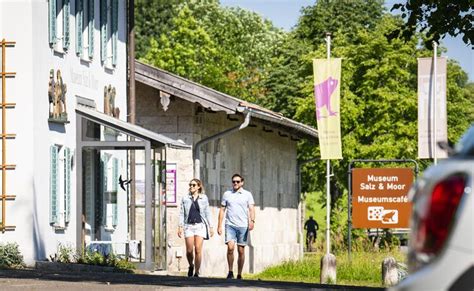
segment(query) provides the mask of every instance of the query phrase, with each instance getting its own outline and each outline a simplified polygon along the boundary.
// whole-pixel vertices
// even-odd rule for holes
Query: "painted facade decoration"
[[[50,70],[48,89],[49,109],[49,121],[59,123],[68,123],[68,117],[66,108],[66,101],[67,85],[63,81],[60,69],[56,70],[56,78],[55,76],[54,69]]]

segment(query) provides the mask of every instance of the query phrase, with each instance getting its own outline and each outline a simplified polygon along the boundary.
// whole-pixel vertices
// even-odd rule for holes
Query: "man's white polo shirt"
[[[242,188],[235,192],[232,190],[227,191],[223,194],[221,205],[226,207],[226,220],[225,224],[237,227],[248,227],[248,223],[249,219],[248,215],[248,207],[255,204],[252,194],[248,191]]]

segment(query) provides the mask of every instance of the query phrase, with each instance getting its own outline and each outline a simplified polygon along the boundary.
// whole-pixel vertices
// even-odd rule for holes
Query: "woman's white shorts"
[[[206,227],[204,223],[199,223],[195,224],[185,224],[184,227],[184,232],[185,238],[196,236],[200,236],[204,238],[207,236],[206,233]]]

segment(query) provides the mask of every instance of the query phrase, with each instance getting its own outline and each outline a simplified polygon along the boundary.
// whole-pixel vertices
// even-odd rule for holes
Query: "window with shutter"
[[[70,0],[49,0],[48,5],[49,42],[51,47],[57,52],[62,53],[66,52],[68,50],[70,43]]]
[[[70,31],[69,27],[70,7],[70,0],[63,0],[63,15],[62,13],[63,19],[63,36],[62,34],[63,40],[63,47],[64,51],[67,51],[69,47],[70,41]]]
[[[69,223],[70,219],[71,207],[71,151],[67,146],[64,150],[64,187],[65,209],[65,223]]]
[[[87,0],[88,2],[88,51],[89,59],[93,59],[94,51],[94,21],[95,17],[94,8],[94,0]]]
[[[59,148],[53,144],[50,148],[50,224],[57,224],[59,219],[58,195],[59,185],[58,177],[59,173],[59,165],[58,152]]]
[[[56,4],[56,0],[49,0],[48,4],[49,12],[49,28],[49,42],[52,47],[57,42],[56,35],[56,28],[57,24],[56,17],[56,8],[57,10]]]
[[[118,225],[118,195],[118,186],[119,166],[119,161],[117,158],[113,158],[112,179],[113,183],[112,184],[112,196],[113,196],[111,200],[112,208],[112,224],[114,228]]]
[[[76,0],[75,4],[75,8],[76,32],[76,54],[80,56],[82,56],[83,44],[82,37],[83,39],[82,33],[83,35],[83,0]]]
[[[108,17],[108,6],[107,4],[108,0],[101,0],[100,3],[100,16],[101,42],[100,40],[101,46],[101,60],[104,64],[107,60],[107,51],[108,33],[107,29]]]
[[[111,0],[112,9],[111,26],[112,36],[111,34],[112,60],[112,65],[115,67],[117,63],[117,48],[118,28],[118,7],[119,3],[118,0]]]

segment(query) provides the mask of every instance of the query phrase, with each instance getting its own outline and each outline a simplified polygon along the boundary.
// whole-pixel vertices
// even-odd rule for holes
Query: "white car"
[[[455,291],[474,290],[474,192],[474,123],[453,150],[449,149],[450,157],[428,168],[416,182],[410,191],[409,196],[413,203],[408,259],[409,275],[391,290],[451,290]]]

